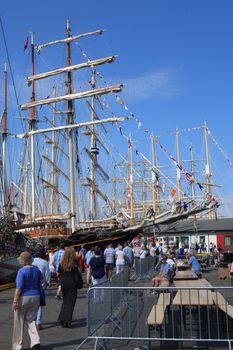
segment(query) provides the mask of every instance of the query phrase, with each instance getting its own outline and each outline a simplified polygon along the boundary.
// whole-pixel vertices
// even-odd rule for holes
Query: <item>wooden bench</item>
[[[212,293],[210,290],[200,289],[187,289],[183,289],[178,291],[172,303],[172,305],[177,306],[185,306],[189,307],[196,306],[211,306],[213,303]]]
[[[162,292],[160,294],[156,305],[153,306],[151,310],[147,319],[148,331],[148,335],[150,339],[151,337],[151,331],[155,329],[155,327],[159,327],[160,334],[160,338],[162,338],[162,326],[164,322],[165,312],[166,308],[170,305],[170,302],[171,294]],[[162,340],[160,340],[160,347],[162,350]],[[151,341],[149,341],[149,349],[151,349]]]
[[[207,280],[203,278],[199,279],[199,281],[206,287],[213,287],[211,283]]]
[[[198,279],[198,278],[195,272],[194,272],[190,270],[185,270],[183,271],[178,271],[174,277],[174,281],[181,280],[194,280]]]
[[[153,325],[159,326],[157,325],[161,326],[162,325],[164,321],[165,311],[168,305],[169,307],[170,303],[171,293],[161,293],[159,296],[158,300],[156,305],[153,306],[147,319],[147,324],[150,326],[155,326]]]
[[[214,303],[215,304],[217,305],[219,309],[226,313],[227,315],[233,319],[233,306],[229,304],[222,294],[219,292],[212,292],[212,296]]]

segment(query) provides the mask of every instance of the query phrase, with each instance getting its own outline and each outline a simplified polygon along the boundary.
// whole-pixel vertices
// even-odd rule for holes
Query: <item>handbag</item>
[[[39,288],[40,302],[40,306],[44,306],[46,305],[46,301],[45,290],[44,291],[43,287],[41,283],[39,283]]]
[[[75,268],[74,272],[75,274],[75,287],[78,289],[82,289],[83,287],[83,281],[82,276],[78,268]]]

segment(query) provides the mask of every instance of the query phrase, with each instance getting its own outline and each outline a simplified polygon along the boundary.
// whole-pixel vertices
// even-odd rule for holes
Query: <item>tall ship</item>
[[[142,152],[133,139],[131,132],[127,132],[127,127],[132,120],[140,129],[141,123],[130,110],[121,96],[123,84],[108,84],[102,71],[117,59],[115,55],[92,59],[82,45],[84,40],[91,42],[92,38],[104,35],[104,29],[76,35],[72,34],[69,21],[67,20],[65,38],[41,44],[35,44],[34,33],[31,33],[30,48],[27,41],[24,48],[30,51],[31,65],[31,73],[26,79],[30,97],[20,104],[19,117],[22,131],[9,134],[7,124],[7,70],[4,71],[4,108],[2,120],[1,185],[1,241],[5,248],[20,247],[23,236],[29,246],[39,242],[53,246],[64,240],[68,244],[78,245],[83,243],[91,245],[101,243],[126,241],[139,233],[152,232],[157,225],[171,223],[216,209],[217,205],[211,194],[209,180],[203,185],[196,178],[192,168],[188,169],[181,165],[181,159],[172,157],[161,144],[158,138],[146,129],[150,145],[151,159]],[[155,151],[156,144],[165,151],[177,169],[177,183],[170,179],[170,183],[165,185],[163,170],[158,166]],[[194,193],[182,197],[180,184],[181,172],[192,187],[196,186],[201,190],[206,187],[197,203],[194,199]],[[9,162],[6,153],[6,146],[14,137],[16,160],[14,166],[14,175],[10,181],[7,169]],[[168,197],[159,195],[168,190]],[[57,67],[57,61],[62,61],[61,67]],[[114,142],[114,133],[117,133],[116,144]],[[78,53],[84,62],[78,61]],[[42,68],[36,68],[41,64]]]

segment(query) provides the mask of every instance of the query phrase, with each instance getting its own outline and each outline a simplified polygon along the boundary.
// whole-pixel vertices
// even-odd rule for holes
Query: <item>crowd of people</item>
[[[171,284],[172,283],[178,269],[178,259],[185,259],[186,261],[185,267],[188,268],[188,267],[193,271],[198,274],[202,273],[201,272],[201,266],[198,260],[193,251],[189,251],[186,255],[184,251],[182,246],[181,249],[177,250],[173,250],[169,251],[170,252],[165,255],[161,254],[160,259],[160,263],[161,261],[160,267],[159,274],[152,278],[151,282],[151,286],[154,287],[159,287],[163,281],[167,281]],[[149,293],[154,293],[156,292],[152,289]]]
[[[88,251],[83,244],[80,250],[75,251],[74,247],[66,247],[62,242],[58,249],[51,248],[46,250],[44,246],[38,246],[32,254],[26,251],[20,254],[18,259],[21,267],[18,271],[16,279],[16,289],[14,295],[12,306],[14,313],[14,321],[12,343],[12,350],[18,350],[22,349],[23,343],[23,330],[25,325],[27,327],[32,350],[40,350],[40,340],[39,331],[44,329],[42,325],[43,315],[42,313],[43,307],[41,303],[41,293],[52,286],[52,280],[57,286],[55,298],[62,300],[60,312],[58,317],[58,321],[61,327],[71,328],[72,317],[77,297],[77,290],[83,286],[83,274],[85,273],[87,287],[91,284],[95,286],[108,280],[111,281],[114,269],[116,268],[116,273],[122,272],[126,264],[129,268],[129,277],[130,275],[130,270],[133,265],[134,255],[132,247],[126,242],[123,248],[119,243],[115,250],[111,243],[102,251],[98,246],[91,247]]]
[[[71,247],[66,247],[62,242],[57,249],[52,248],[47,250],[42,246],[38,246],[34,251],[33,256],[28,252],[21,253],[18,259],[22,267],[18,271],[16,282],[16,288],[12,306],[14,313],[14,324],[13,331],[12,350],[17,350],[22,349],[23,335],[23,329],[26,324],[31,342],[31,349],[37,350],[40,349],[40,339],[38,331],[43,330],[42,322],[43,318],[42,312],[43,308],[40,304],[41,287],[44,291],[52,286],[52,281],[57,287],[55,297],[62,301],[60,312],[58,317],[58,321],[61,327],[71,327],[72,318],[77,296],[77,290],[83,286],[83,280],[85,280],[86,286],[96,286],[104,282],[112,280],[113,274],[117,274],[123,271],[125,266],[128,266],[129,273],[128,278],[130,281],[130,272],[136,259],[142,260],[149,256],[153,257],[155,262],[160,262],[160,270],[158,275],[151,279],[151,287],[159,287],[163,280],[172,281],[176,272],[178,259],[182,259],[186,258],[191,269],[197,273],[201,271],[201,267],[196,257],[194,252],[188,252],[183,245],[179,248],[174,247],[169,249],[162,244],[154,243],[147,244],[143,243],[132,246],[129,242],[125,242],[123,246],[119,243],[115,249],[111,243],[104,250],[94,246],[87,250],[83,244],[78,251]],[[101,290],[98,290],[98,297],[101,303]]]

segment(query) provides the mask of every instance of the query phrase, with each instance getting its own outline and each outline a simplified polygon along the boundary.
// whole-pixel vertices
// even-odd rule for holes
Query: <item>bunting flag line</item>
[[[177,168],[185,174],[185,176],[186,180],[190,183],[196,183],[201,191],[204,189],[203,185],[191,174],[180,164],[178,162],[167,150],[158,140],[156,137],[155,139],[153,135],[145,126],[144,129],[143,127],[145,133],[146,132],[159,146],[168,156],[172,162],[176,165]],[[127,147],[134,147],[132,143],[131,142],[131,138],[124,134],[123,131],[122,126],[116,125],[116,123],[114,124],[120,133],[127,141],[129,146]],[[116,98],[116,102],[120,104],[126,111],[129,111],[129,107],[126,104],[118,95],[119,94],[114,94]],[[139,118],[135,117],[134,113],[130,112],[129,112],[130,116],[134,119],[137,125],[138,129],[140,129],[143,125],[139,119]],[[90,60],[88,56],[78,43],[76,43],[84,59]],[[182,129],[181,132],[187,131],[198,130],[204,127],[202,126],[196,126],[198,127]],[[108,84],[99,71],[96,71],[96,75],[103,81],[105,85],[109,86]],[[147,158],[140,152],[141,155],[143,159],[143,160]],[[112,113],[111,111],[112,115],[114,115],[113,111]]]
[[[164,195],[165,191],[165,190],[167,186],[167,182],[163,182],[162,187],[162,192]]]
[[[170,192],[173,199],[174,195],[175,197],[176,191],[173,187]]]
[[[222,148],[218,143],[211,132],[209,131],[211,130],[207,129],[208,134],[212,140],[213,142],[216,146],[225,159],[229,164],[231,166],[233,166],[233,164],[229,157],[226,154]]]
[[[25,40],[24,45],[24,52],[28,47],[29,37],[28,39],[28,36]]]

